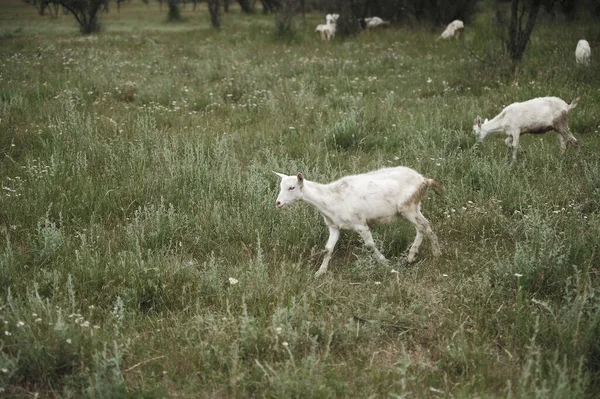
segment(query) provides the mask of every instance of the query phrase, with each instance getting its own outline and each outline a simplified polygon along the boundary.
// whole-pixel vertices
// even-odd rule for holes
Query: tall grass
[[[24,4],[10,3],[0,15],[0,137],[2,190],[0,198],[0,386],[3,395],[57,397],[439,397],[594,397],[600,384],[600,324],[598,280],[600,221],[599,69],[597,59],[589,69],[575,67],[574,47],[581,34],[596,29],[591,21],[576,25],[539,23],[518,73],[505,68],[488,14],[482,12],[460,41],[436,43],[437,33],[392,27],[343,41],[319,42],[311,30],[323,16],[308,14],[306,27],[299,23],[293,42],[273,40],[273,17],[241,14],[236,8],[223,17],[221,32],[210,30],[207,9],[182,9],[183,23],[167,24],[157,5],[125,4],[119,13],[103,14],[104,33],[82,38],[70,18],[42,18]],[[417,265],[407,265],[404,257],[415,232],[407,222],[376,226],[373,237],[391,264],[376,264],[353,232],[343,232],[327,276],[313,280],[328,233],[315,209],[302,205],[280,212],[273,207],[279,184],[271,172],[303,172],[308,179],[321,182],[390,165],[407,165],[442,183],[446,198],[427,198],[423,208],[443,244],[443,256],[435,261],[426,245]],[[501,139],[492,137],[477,146],[470,125],[475,116],[492,117],[508,103],[551,94],[569,101],[578,94],[584,98],[570,116],[571,129],[582,140],[582,153],[561,157],[557,138],[550,134],[523,138],[519,160],[513,164]]]

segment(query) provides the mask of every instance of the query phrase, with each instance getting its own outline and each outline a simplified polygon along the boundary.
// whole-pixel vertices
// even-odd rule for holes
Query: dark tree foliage
[[[360,24],[358,20],[361,16],[361,10],[365,2],[361,0],[336,0],[340,16],[337,21],[336,32],[336,36],[346,37],[358,33],[360,30]]]
[[[263,13],[266,14],[270,13],[274,13],[278,10],[280,5],[280,1],[278,0],[260,0],[263,8]]]
[[[521,60],[528,43],[536,21],[540,8],[542,4],[542,0],[512,0],[510,7],[510,19],[507,23],[507,19],[503,12],[498,8],[497,13],[500,35],[508,54],[513,62],[518,62]]]
[[[181,19],[181,15],[179,7],[179,0],[168,0],[168,9],[167,20],[171,22],[180,21]]]
[[[254,7],[252,2],[248,0],[238,0],[238,2],[241,8],[242,12],[249,14],[252,14],[254,11]]]
[[[219,1],[220,0],[207,0],[208,7],[211,19],[211,24],[212,24],[214,28],[220,28]]]

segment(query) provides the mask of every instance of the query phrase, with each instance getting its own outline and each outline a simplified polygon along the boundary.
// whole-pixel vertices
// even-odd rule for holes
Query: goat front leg
[[[332,256],[333,251],[338,240],[340,234],[340,230],[332,226],[328,226],[330,235],[325,248],[327,252],[318,271],[315,273],[315,277],[319,277],[327,272],[328,264]]]
[[[358,226],[354,229],[361,235],[365,245],[368,249],[372,250],[374,255],[378,261],[384,263],[388,261],[384,256],[376,247],[370,231],[368,226]]]

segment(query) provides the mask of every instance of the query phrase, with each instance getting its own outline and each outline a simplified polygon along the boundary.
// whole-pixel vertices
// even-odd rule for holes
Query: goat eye
[[[290,187],[289,186],[288,191],[291,191],[295,189],[295,187]]]

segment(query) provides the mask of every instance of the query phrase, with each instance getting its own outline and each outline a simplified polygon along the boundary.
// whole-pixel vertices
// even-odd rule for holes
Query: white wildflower
[[[281,343],[283,344],[282,345],[287,348],[289,345],[289,343],[285,341]]]
[[[72,340],[70,339],[66,339],[66,343],[69,344],[73,343],[72,342]]]
[[[513,275],[519,278],[523,276],[522,274],[516,273]]]
[[[228,277],[230,278],[228,279],[230,284],[233,285],[239,284],[237,283],[240,282],[236,279],[232,277]]]
[[[18,321],[20,322],[17,322],[17,327],[21,327],[25,325],[26,324],[22,321]]]
[[[276,327],[278,328],[275,328],[276,333],[279,334],[282,332],[282,328],[280,327]]]

